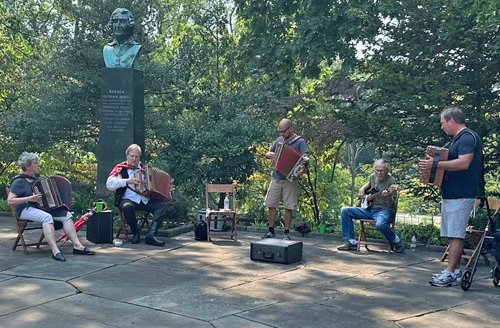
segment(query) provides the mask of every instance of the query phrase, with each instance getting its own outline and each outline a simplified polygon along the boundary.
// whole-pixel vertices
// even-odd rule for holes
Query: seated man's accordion
[[[309,159],[305,154],[303,154],[296,148],[287,144],[279,143],[276,147],[272,161],[272,167],[288,180],[293,181],[298,178],[298,172],[302,171],[307,164]]]
[[[68,210],[71,208],[71,182],[64,177],[55,175],[46,177],[35,182],[32,188],[33,194],[41,194],[42,198],[38,202],[38,206],[39,208],[49,212],[61,208]]]
[[[141,170],[134,175],[139,180],[139,184],[136,187],[136,192],[140,194],[148,197],[155,200],[166,201],[171,199],[171,176],[167,173],[159,169],[149,166],[143,166]]]

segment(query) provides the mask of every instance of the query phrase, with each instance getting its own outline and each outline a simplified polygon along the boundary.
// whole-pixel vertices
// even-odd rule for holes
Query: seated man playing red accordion
[[[135,244],[140,243],[140,234],[135,213],[136,210],[143,210],[153,214],[153,220],[146,238],[146,244],[157,246],[163,246],[165,242],[157,238],[156,235],[161,225],[168,208],[168,203],[161,201],[152,199],[137,192],[136,188],[139,183],[139,181],[135,175],[141,170],[142,166],[140,160],[142,150],[138,144],[131,144],[126,151],[126,162],[119,163],[114,167],[109,176],[106,183],[106,187],[110,190],[115,192],[115,204],[122,212],[133,234],[132,243]]]

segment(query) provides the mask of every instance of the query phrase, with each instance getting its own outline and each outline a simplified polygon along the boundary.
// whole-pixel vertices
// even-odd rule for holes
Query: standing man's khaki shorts
[[[274,208],[278,207],[281,200],[283,200],[284,208],[291,210],[297,210],[297,188],[298,181],[296,180],[292,182],[287,180],[279,180],[273,178],[265,198],[265,206],[267,207]]]

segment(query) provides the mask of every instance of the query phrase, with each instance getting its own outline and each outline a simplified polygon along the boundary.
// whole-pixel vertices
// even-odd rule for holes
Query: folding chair
[[[44,238],[43,231],[40,237],[36,243],[26,243],[24,236],[24,231],[35,230],[43,230],[43,226],[40,225],[28,227],[30,223],[38,224],[39,223],[29,220],[24,220],[18,219],[15,213],[14,206],[10,206],[12,214],[17,231],[18,234],[12,248],[14,252],[18,246],[22,246],[25,254],[28,254],[27,246],[36,246],[38,249],[42,245],[47,245],[47,242],[42,242]],[[6,193],[8,197],[9,194],[9,188],[6,188]]]
[[[129,231],[129,229],[127,229],[128,225],[124,216],[122,212],[118,208],[118,212],[120,220],[120,227],[116,235],[116,238],[120,238],[118,237],[123,233],[126,241],[129,241],[129,235],[132,235],[132,231]],[[148,231],[149,231],[150,225],[150,213],[146,211],[135,211],[136,217],[136,219],[139,214],[143,217],[138,218],[139,233],[142,233],[141,232],[145,225],[146,225]]]
[[[211,235],[228,236],[235,241],[237,241],[237,223],[235,201],[235,194],[236,190],[234,184],[206,184],[206,209],[209,209],[209,193],[225,193],[230,195],[227,197],[231,197],[230,206],[230,210],[212,210],[208,211],[206,216],[207,230],[207,240],[211,242]],[[218,221],[227,222],[231,222],[231,232],[219,231],[211,231],[211,222],[216,222]]]
[[[377,222],[373,219],[362,219],[358,221],[360,225],[359,233],[358,237],[357,250],[360,251],[361,246],[364,246],[367,251],[371,251],[368,246],[381,246],[383,247],[387,245],[389,254],[393,249],[393,245],[386,241],[380,242],[382,241],[368,241],[366,237],[366,230],[378,230],[373,227]],[[395,204],[395,208],[394,221],[390,225],[392,230],[394,231],[395,227],[397,209],[398,205],[399,197],[399,191],[396,195]],[[369,227],[364,225],[369,225]]]

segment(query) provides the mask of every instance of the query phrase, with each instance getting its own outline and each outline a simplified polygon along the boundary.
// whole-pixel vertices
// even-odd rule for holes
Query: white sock
[[[393,243],[397,243],[400,242],[400,239],[398,235],[395,235],[395,239],[394,239]]]
[[[358,244],[357,243],[357,240],[355,239],[349,239],[349,242],[354,245]]]

